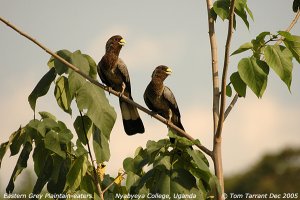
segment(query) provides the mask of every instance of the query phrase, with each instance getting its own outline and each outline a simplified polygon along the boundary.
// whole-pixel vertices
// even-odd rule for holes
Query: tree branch
[[[159,121],[165,124],[169,127],[175,130],[182,136],[192,141],[196,140],[195,139],[184,131],[173,124],[168,122],[166,119],[157,114],[156,114],[144,107],[135,102],[123,95],[121,95],[121,92],[118,92],[105,86],[84,73],[78,68],[61,57],[55,53],[27,34],[23,32],[13,25],[6,20],[1,17],[0,16],[0,21],[1,21],[8,26],[20,34],[34,43],[55,58],[59,60],[67,66],[95,85],[112,94],[116,96],[121,98],[124,101],[136,107],[142,111],[148,114]],[[212,156],[212,152],[204,146],[200,144],[196,144],[196,146],[209,156]]]
[[[236,103],[239,97],[238,94],[235,94],[235,95],[230,104],[227,108],[224,115],[224,121],[226,119],[229,114]]]
[[[213,5],[212,0],[206,0],[207,4],[208,20],[209,36],[211,51],[211,58],[212,62],[211,64],[212,72],[213,92],[213,116],[214,128],[214,132],[215,134],[217,129],[219,118],[219,101],[220,95],[219,84],[218,65],[218,60],[217,41],[214,24],[215,24],[213,17],[211,16],[211,12]]]
[[[227,37],[225,49],[224,62],[222,78],[221,95],[220,115],[219,119],[218,126],[216,134],[216,138],[220,138],[222,133],[224,118],[225,114],[226,98],[226,90],[227,74],[228,70],[230,53],[230,49],[231,41],[233,33],[233,24],[234,12],[234,8],[235,0],[232,0],[230,6],[230,11],[229,20]]]
[[[102,191],[99,179],[97,173],[96,168],[94,164],[94,160],[92,155],[91,150],[89,143],[89,142],[86,131],[85,126],[83,119],[83,116],[81,111],[79,110],[80,115],[84,133],[86,142],[87,144],[88,149],[88,153],[90,158],[93,169],[95,179],[95,183],[97,190],[99,194],[99,198],[100,196],[101,200],[104,200],[104,195],[103,197],[104,191]]]
[[[292,31],[291,30],[297,22],[300,16],[300,8],[292,21],[288,27],[285,31],[288,32]],[[283,41],[284,37],[281,37],[276,43],[276,45],[278,45]]]

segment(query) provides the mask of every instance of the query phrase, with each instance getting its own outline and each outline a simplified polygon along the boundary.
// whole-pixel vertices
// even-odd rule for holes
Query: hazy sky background
[[[154,68],[158,65],[163,64],[171,67],[174,73],[165,81],[175,94],[182,116],[182,122],[187,132],[211,149],[212,145],[212,88],[206,4],[204,0],[177,1],[171,0],[157,1],[142,1],[138,0],[126,1],[39,1],[35,0],[19,1],[8,1],[0,0],[0,15],[38,40],[54,51],[65,49],[73,51],[80,49],[84,53],[91,55],[97,63],[103,55],[105,43],[111,35],[121,34],[127,42],[120,55],[127,65],[130,73],[134,100],[145,106],[142,96]],[[278,151],[287,146],[299,146],[300,114],[300,75],[299,64],[295,62],[292,80],[291,94],[274,72],[270,72],[267,90],[262,99],[257,99],[248,88],[246,99],[240,99],[226,121],[223,136],[223,154],[225,175],[232,174],[251,166],[262,154],[272,151]],[[26,125],[34,115],[26,99],[41,77],[47,72],[48,68],[46,64],[50,56],[42,50],[1,23],[0,28],[0,89],[1,93],[0,104],[0,143],[7,141],[10,134],[21,125]],[[231,52],[263,31],[275,32],[287,28],[294,16],[292,9],[292,0],[249,0],[249,6],[255,16],[255,22],[250,21],[250,30],[238,19],[237,30],[234,34]],[[107,167],[108,172],[115,175],[126,157],[132,156],[138,146],[145,146],[147,140],[158,140],[166,137],[167,127],[140,111],[147,132],[142,135],[127,137],[123,130],[117,97],[108,96],[118,115],[116,124],[111,135],[111,159]],[[72,122],[76,117],[76,111],[72,118],[58,107],[53,94],[53,86],[48,95],[37,101],[37,111],[50,111],[60,120],[68,122],[68,127],[72,129]],[[4,192],[17,158],[10,158],[6,154],[0,170],[0,194]],[[227,23],[225,25],[218,19],[216,27],[219,51],[219,62],[222,67]],[[238,61],[247,54],[231,57],[230,64],[230,72],[236,71]],[[299,22],[291,32],[300,35],[300,27]]]

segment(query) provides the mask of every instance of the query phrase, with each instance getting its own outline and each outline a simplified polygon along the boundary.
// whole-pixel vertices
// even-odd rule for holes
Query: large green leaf
[[[263,94],[265,90],[267,84],[268,72],[267,73],[268,66],[264,62],[252,57],[248,58],[243,58],[238,64],[238,71],[241,78],[251,89],[256,95],[258,97],[262,97]]]
[[[50,154],[48,149],[45,148],[44,145],[40,144],[41,145],[37,145],[34,150],[33,155],[34,166],[34,170],[37,176],[39,176],[42,172],[46,163],[49,153]]]
[[[60,76],[57,80],[55,85],[54,94],[55,97],[60,108],[64,111],[70,114],[70,115],[72,114],[72,110],[70,106],[72,101],[69,89],[69,83],[67,78],[63,76]]]
[[[83,55],[87,60],[89,64],[90,69],[89,74],[89,76],[96,80],[97,78],[97,66],[96,62],[92,59],[93,58],[88,55],[84,54]]]
[[[84,115],[85,116],[78,116],[75,120],[73,124],[75,130],[77,134],[78,138],[82,143],[86,145],[88,141],[86,141],[86,137],[87,138],[89,139],[92,133],[92,122],[88,117]]]
[[[12,193],[14,189],[14,183],[17,177],[22,171],[24,169],[27,167],[27,161],[29,157],[29,155],[32,150],[32,144],[30,142],[26,142],[24,146],[22,151],[21,152],[15,167],[10,179],[9,183],[6,189],[7,194],[8,193]]]
[[[202,197],[200,190],[197,188],[196,179],[191,173],[184,169],[172,169],[174,170],[159,171],[155,172],[159,174],[158,178],[155,183],[150,190],[151,194],[155,194],[159,196],[152,196],[155,197],[159,197],[155,199],[161,199],[165,198],[163,197],[164,195],[166,199],[199,199],[203,199],[203,195]]]
[[[76,98],[78,107],[81,111],[85,109],[87,109],[87,113],[86,114],[92,121],[100,130],[101,134],[104,134],[107,139],[109,139],[111,131],[114,125],[116,118],[116,113],[114,109],[109,103],[107,99],[103,90],[89,82],[86,82],[77,92],[78,92],[78,94]]]
[[[82,54],[80,50],[76,50],[78,51],[73,52],[70,57],[70,62],[77,67],[83,72],[88,75],[90,71],[89,61],[88,61],[87,57]]]
[[[109,140],[106,135],[102,134],[102,133],[98,127],[94,126],[93,127],[93,147],[96,158],[97,163],[103,163],[104,161],[108,161],[110,157]]]
[[[214,2],[213,7],[214,10],[216,14],[220,17],[221,17],[222,20],[224,20],[228,18],[229,14],[230,1],[228,0],[218,0]]]
[[[52,151],[58,155],[65,159],[66,157],[66,152],[62,151],[59,137],[58,133],[52,130],[48,132],[47,133],[45,137],[45,148],[46,148]]]
[[[267,63],[276,73],[287,86],[289,90],[291,88],[290,87],[292,79],[292,71],[293,67],[292,60],[292,54],[286,47],[277,45],[272,46],[270,45],[265,48],[264,53],[265,59]]]
[[[49,180],[53,169],[53,162],[52,157],[48,154],[46,157],[45,163],[41,169],[41,170],[38,177],[33,189],[32,193],[35,194],[40,194],[42,190],[45,185]]]
[[[71,99],[73,99],[77,93],[77,92],[87,81],[80,75],[76,72],[75,71],[71,71],[68,78],[69,84],[69,88]]]
[[[28,100],[32,109],[35,111],[36,103],[37,99],[40,97],[46,95],[48,91],[52,82],[53,82],[56,76],[56,72],[54,68],[51,68],[42,78],[38,83],[31,93],[28,98]]]
[[[238,72],[233,73],[230,77],[230,80],[235,90],[238,94],[239,96],[244,97],[246,96],[246,89],[247,87],[243,80],[241,78]]]
[[[199,169],[210,174],[210,171],[208,165],[199,155],[199,153],[197,153],[194,151],[190,149],[187,150],[188,153],[192,158]]]
[[[87,169],[87,159],[86,155],[82,155],[75,160],[70,169],[67,175],[67,183],[66,183],[70,188],[71,191],[74,191],[79,187],[82,180],[86,173]]]

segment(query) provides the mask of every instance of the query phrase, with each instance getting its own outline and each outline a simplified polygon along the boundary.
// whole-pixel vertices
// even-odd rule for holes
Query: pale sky
[[[133,98],[141,105],[145,105],[142,96],[154,68],[161,64],[172,67],[173,73],[165,82],[174,92],[182,115],[182,122],[187,132],[211,149],[212,145],[212,88],[206,5],[205,1],[176,1],[172,0],[158,1],[142,1],[138,0],[126,1],[40,1],[36,0],[18,1],[7,1],[1,0],[0,15],[14,24],[54,51],[65,49],[73,51],[80,49],[83,53],[91,55],[97,63],[103,55],[105,43],[111,35],[121,34],[127,42],[120,55],[127,65],[131,78]],[[300,75],[299,64],[295,62],[292,80],[291,94],[274,72],[270,72],[267,90],[262,99],[257,99],[248,88],[246,99],[240,99],[226,121],[223,136],[223,164],[225,174],[233,174],[250,166],[266,152],[278,151],[287,146],[299,146],[300,122]],[[47,72],[48,68],[46,64],[51,56],[1,23],[0,28],[0,89],[1,93],[0,104],[1,113],[0,118],[0,143],[7,141],[10,134],[21,125],[26,125],[34,116],[27,100],[28,96],[42,76]],[[249,6],[253,13],[256,22],[250,21],[250,30],[238,19],[237,29],[234,33],[231,52],[235,50],[242,44],[249,41],[262,31],[274,32],[286,29],[294,17],[291,0],[250,0]],[[147,132],[142,135],[128,137],[123,130],[117,97],[108,96],[118,115],[117,121],[111,135],[111,158],[106,170],[114,176],[122,165],[122,161],[129,156],[133,156],[135,149],[139,146],[144,146],[148,140],[158,140],[166,137],[167,131],[166,126],[140,111]],[[68,127],[72,129],[72,122],[76,117],[76,113],[71,117],[58,107],[54,97],[52,87],[47,96],[39,99],[37,103],[37,111],[51,111],[59,120],[68,122]],[[4,192],[17,158],[10,158],[6,154],[0,170],[0,194]],[[218,19],[216,24],[219,52],[219,62],[222,67],[227,26]],[[247,54],[231,57],[230,64],[230,72],[237,71],[237,62]],[[300,22],[292,29],[292,34],[300,34]]]

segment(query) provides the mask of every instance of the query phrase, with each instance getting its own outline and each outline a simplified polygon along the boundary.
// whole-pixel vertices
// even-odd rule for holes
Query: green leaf
[[[235,51],[231,54],[231,56],[237,54],[238,54],[253,48],[253,44],[250,42],[246,42],[248,43],[245,43],[242,45]]]
[[[11,141],[10,147],[11,155],[12,156],[16,155],[19,151],[21,147],[22,144],[26,142],[27,136],[26,132],[24,128],[20,128],[12,135],[14,135]]]
[[[42,78],[38,83],[31,93],[28,98],[28,100],[33,111],[35,111],[36,104],[36,100],[40,97],[46,95],[48,91],[52,82],[55,78],[56,76],[56,72],[54,68],[51,68]]]
[[[287,86],[290,91],[290,87],[292,79],[292,71],[293,67],[292,60],[292,55],[291,53],[286,47],[277,45],[271,46],[269,45],[265,48],[264,53],[265,59],[267,63],[276,73]]]
[[[126,183],[126,187],[128,191],[130,191],[130,187],[131,189],[132,187],[137,185],[141,178],[137,175],[130,171],[128,171],[127,174]]]
[[[247,4],[247,1],[245,0],[236,0],[235,3],[235,12],[244,22],[248,29],[249,29],[249,23],[247,18],[247,14],[245,9]]]
[[[245,8],[247,12],[251,18],[253,21],[254,19],[254,17],[251,10],[249,8],[247,4],[246,3]]]
[[[289,40],[286,38],[283,40],[285,45],[291,52],[293,56],[297,61],[299,64],[300,62],[300,36],[294,36],[293,34],[292,39],[289,39]]]
[[[44,167],[49,154],[49,151],[46,149],[45,149],[44,145],[39,145],[37,146],[36,146],[33,153],[34,169],[35,172],[37,176],[40,176]]]
[[[96,158],[97,163],[103,163],[104,161],[108,161],[110,157],[110,155],[109,142],[108,144],[109,138],[108,139],[106,135],[104,135],[98,127],[94,126],[93,129],[94,129],[93,134],[93,145],[94,151]]]
[[[84,54],[83,55],[87,60],[89,64],[90,69],[89,74],[89,76],[96,80],[97,78],[97,66],[96,62],[92,59],[93,58],[88,55]]]
[[[48,154],[46,158],[45,163],[43,166],[43,167],[40,172],[36,182],[33,189],[32,193],[35,194],[40,194],[43,188],[47,182],[48,182],[52,172],[53,168],[53,162],[52,157]]]
[[[104,91],[96,86],[89,82],[86,82],[78,91],[78,96],[76,97],[77,101],[78,108],[82,111],[82,110],[87,109],[87,113],[86,114],[99,129],[100,129],[101,135],[103,135],[108,139],[109,139],[111,131],[114,125],[116,118],[116,113],[114,109],[109,103],[105,95]]]
[[[68,78],[69,84],[69,88],[71,99],[73,99],[76,94],[77,94],[77,92],[86,82],[85,78],[84,78],[80,75],[74,71],[71,71]]]
[[[263,94],[265,90],[267,83],[267,79],[268,75],[267,71],[268,67],[263,61],[258,60],[254,57],[249,57],[251,58],[243,58],[238,64],[238,71],[241,78],[251,89],[256,95],[256,96],[260,98]]]
[[[5,154],[9,147],[9,141],[2,143],[0,147],[0,169],[1,167],[2,160]]]
[[[72,114],[72,110],[70,106],[72,101],[69,89],[69,83],[67,78],[63,76],[60,76],[57,80],[55,85],[54,94],[55,97],[60,108],[64,111],[70,114],[70,115]]]
[[[62,75],[64,73],[68,73],[68,69],[69,69],[66,65],[59,60],[55,58],[52,56],[48,62],[49,63],[47,63],[50,68],[54,67],[57,73],[57,74]],[[72,53],[70,51],[66,50],[59,50],[61,51],[57,51],[56,54],[63,58],[65,60],[69,62],[70,61],[70,57]]]
[[[82,54],[81,54],[80,50],[76,50],[78,51],[73,52],[70,57],[70,62],[77,67],[83,72],[88,75],[90,71],[89,61],[88,61],[87,57]]]
[[[175,138],[175,139],[177,143],[177,145],[179,144],[184,145],[184,147],[188,146],[192,146],[194,143],[194,142],[184,137],[180,136],[172,131],[173,130],[169,130],[168,135],[170,138]]]
[[[82,180],[86,173],[87,169],[87,159],[86,155],[82,155],[75,160],[70,169],[67,175],[67,186],[69,186],[71,191],[74,191],[79,187]]]
[[[6,189],[6,193],[12,193],[14,189],[14,183],[17,177],[22,171],[24,169],[27,167],[27,161],[29,157],[29,155],[32,150],[32,144],[30,142],[26,142],[24,146],[22,151],[21,152],[15,167],[10,179],[9,183]]]
[[[79,140],[85,145],[87,144],[86,138],[86,134],[88,139],[89,139],[92,133],[92,122],[89,117],[85,116],[78,116],[75,120],[73,124],[75,130],[77,134]]]
[[[259,59],[263,50],[263,48],[265,45],[265,38],[267,35],[271,36],[271,33],[269,32],[263,32],[259,34],[256,38],[251,41],[252,45],[253,43],[253,49],[252,47],[254,54],[254,56],[258,59]]]
[[[198,168],[202,171],[210,174],[210,171],[207,163],[202,159],[201,158],[196,152],[191,149],[187,149],[187,153],[191,156]]]
[[[285,40],[291,41],[295,41],[295,39],[292,34],[286,31],[278,31],[278,34],[282,36],[282,38],[283,36]]]
[[[239,96],[244,97],[246,96],[246,90],[247,86],[241,78],[238,72],[233,73],[230,77],[230,80],[235,90],[238,94]]]
[[[214,2],[213,7],[213,8],[215,12],[223,21],[228,18],[229,14],[230,1],[228,0],[218,0]]]
[[[226,87],[226,96],[231,97],[232,95],[232,89],[229,83]]]
[[[50,113],[45,111],[43,111],[39,112],[39,113],[42,119],[44,119],[49,118],[54,120],[55,122],[57,120],[55,116],[54,115]]]
[[[58,133],[52,130],[48,132],[45,137],[45,148],[46,148],[52,151],[58,155],[65,159],[66,157],[66,152],[62,151],[61,147]]]
[[[136,170],[135,165],[134,167],[134,162],[133,158],[129,157],[127,157],[123,162],[123,167],[126,172],[132,172],[137,173]]]

